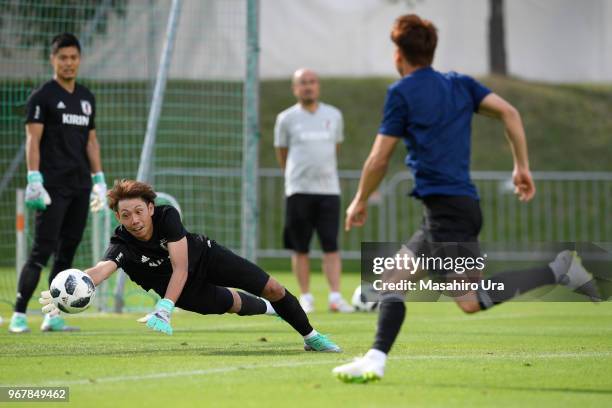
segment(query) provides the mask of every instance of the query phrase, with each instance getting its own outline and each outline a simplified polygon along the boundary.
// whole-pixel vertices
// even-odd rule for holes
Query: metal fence
[[[536,242],[608,242],[612,241],[612,173],[580,172],[533,172],[537,190],[535,198],[528,203],[521,203],[513,193],[513,187],[509,172],[476,171],[471,174],[480,194],[484,221],[480,237],[481,242],[514,244]],[[420,225],[423,211],[421,203],[408,196],[413,186],[413,179],[409,172],[399,172],[386,177],[379,190],[371,197],[367,223],[363,228],[356,228],[347,233],[341,228],[339,239],[343,257],[347,259],[359,259],[361,241],[406,241]],[[283,249],[282,230],[284,223],[284,182],[281,170],[265,168],[259,170],[259,242],[258,257],[288,257],[288,252]],[[357,189],[360,176],[359,170],[345,170],[339,172],[342,195],[342,212],[348,206]],[[320,255],[318,243],[313,239],[313,255]]]

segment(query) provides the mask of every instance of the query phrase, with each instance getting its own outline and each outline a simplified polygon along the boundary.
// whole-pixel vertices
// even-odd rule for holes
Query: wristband
[[[38,171],[28,171],[27,176],[27,182],[30,183],[43,183],[43,178],[42,174]]]
[[[164,299],[160,299],[157,304],[157,308],[160,308],[165,310],[170,313],[173,311],[174,307],[174,302],[169,299],[165,298]]]
[[[104,173],[101,171],[92,175],[92,179],[94,184],[106,184],[105,179]]]

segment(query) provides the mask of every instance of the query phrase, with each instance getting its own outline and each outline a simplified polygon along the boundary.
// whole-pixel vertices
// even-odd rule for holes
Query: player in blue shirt
[[[385,175],[389,160],[398,142],[403,141],[409,153],[405,160],[414,177],[415,185],[411,195],[423,202],[425,209],[423,224],[401,251],[411,257],[432,252],[433,243],[458,243],[456,257],[465,249],[478,252],[478,235],[483,224],[477,191],[470,178],[471,121],[475,112],[503,121],[514,160],[513,181],[519,200],[528,201],[534,197],[536,189],[530,172],[525,134],[520,115],[514,107],[471,77],[453,72],[441,73],[431,67],[437,42],[436,28],[432,23],[415,15],[403,15],[396,20],[390,36],[396,47],[394,60],[401,79],[388,88],[382,123],[370,154],[364,165],[358,191],[346,212],[346,231],[353,226],[361,226],[366,222],[368,197],[374,192]],[[583,288],[593,298],[598,296],[590,274],[583,268],[575,252],[563,251],[549,264],[523,271],[505,272],[492,277],[490,281],[505,286],[503,291],[481,289],[456,294],[454,298],[458,306],[467,314],[487,309],[537,287],[549,284],[562,283],[573,289]],[[387,355],[399,332],[405,315],[404,292],[384,292],[382,298],[375,342],[367,354],[351,363],[334,368],[333,373],[340,379],[347,382],[368,382],[383,377]],[[433,279],[457,277],[444,271],[428,270]],[[415,280],[424,271],[415,270]],[[392,274],[387,281],[397,281]]]

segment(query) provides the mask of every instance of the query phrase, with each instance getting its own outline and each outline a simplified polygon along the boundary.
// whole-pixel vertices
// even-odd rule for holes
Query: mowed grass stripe
[[[302,366],[324,365],[329,364],[334,365],[343,363],[336,358],[332,360],[305,361],[267,364],[246,364],[198,370],[161,372],[107,377],[67,381],[51,381],[34,384],[40,386],[79,385],[101,383],[133,381],[155,380],[178,377],[185,377],[202,376],[227,373],[242,370],[248,370],[286,368],[294,368]],[[527,359],[536,361],[540,359],[589,358],[612,357],[612,351],[607,352],[596,352],[540,353],[494,354],[478,355],[478,358],[489,360],[522,360]],[[421,361],[436,360],[468,360],[473,359],[475,355],[439,355],[390,356],[389,361],[402,361],[417,360]],[[1,384],[6,387],[9,384]]]

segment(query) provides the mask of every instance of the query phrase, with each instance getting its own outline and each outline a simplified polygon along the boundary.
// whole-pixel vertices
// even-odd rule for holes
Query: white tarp
[[[261,77],[288,77],[297,66],[310,66],[324,75],[342,76],[395,75],[392,60],[393,46],[389,39],[390,26],[398,15],[413,12],[433,21],[439,31],[439,42],[434,65],[439,70],[456,70],[480,76],[488,72],[487,34],[488,30],[489,4],[488,0],[280,0],[261,0]],[[506,46],[509,70],[511,74],[524,78],[558,82],[612,81],[612,0],[505,0],[506,26]]]
[[[397,15],[414,12],[433,21],[439,29],[439,43],[434,65],[439,70],[455,70],[474,75],[485,75],[488,71],[487,37],[489,8],[489,0],[260,0],[260,73],[262,78],[287,78],[297,67],[308,66],[325,76],[396,76],[392,61],[393,46],[389,39],[390,28]],[[509,70],[512,75],[529,79],[560,82],[612,81],[612,6],[612,0],[505,0],[506,46]],[[184,0],[169,78],[200,79],[241,79],[244,75],[246,0]],[[98,36],[85,51],[82,75],[100,79],[147,79],[154,75],[162,43],[170,0],[130,0],[126,18],[112,17],[106,35]],[[12,50],[12,57],[0,59],[0,77],[31,77],[50,74],[50,68],[39,50],[25,50],[15,46]],[[9,23],[2,31],[11,32]]]

